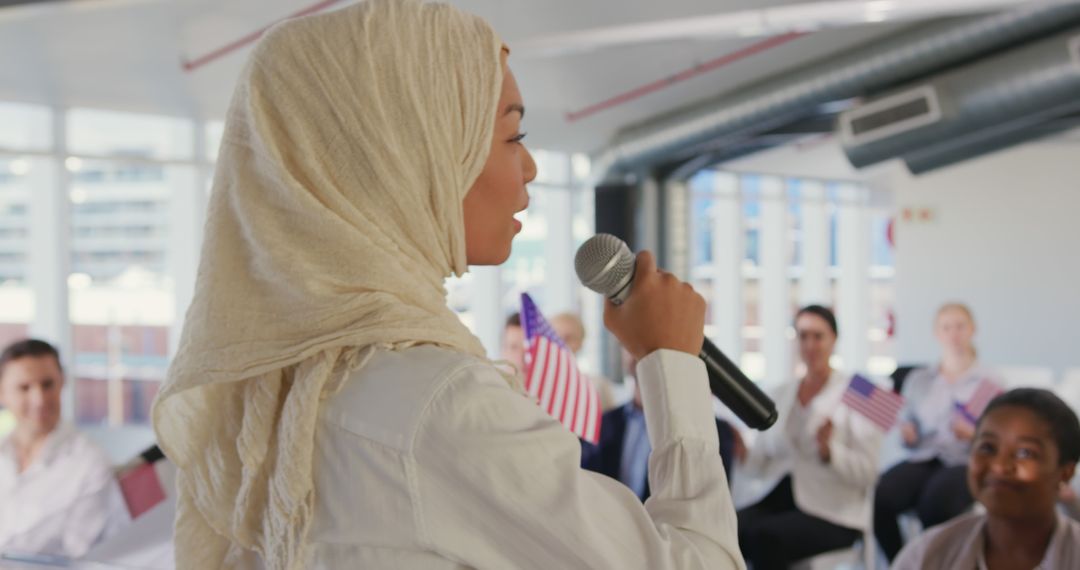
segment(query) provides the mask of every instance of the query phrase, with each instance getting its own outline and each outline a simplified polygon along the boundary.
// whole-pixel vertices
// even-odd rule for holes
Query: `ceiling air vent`
[[[841,114],[839,119],[845,146],[856,146],[889,137],[933,123],[941,119],[941,105],[936,91],[932,85],[926,85],[907,90],[861,106]]]

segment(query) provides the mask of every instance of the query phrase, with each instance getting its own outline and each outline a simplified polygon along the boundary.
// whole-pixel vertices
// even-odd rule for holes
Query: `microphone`
[[[774,424],[778,416],[774,402],[713,344],[709,339],[705,338],[699,357],[704,361],[708,374],[711,392],[730,409],[749,427],[764,431]],[[580,246],[575,257],[575,270],[582,283],[588,288],[605,296],[617,305],[622,304],[629,295],[634,275],[636,259],[625,242],[613,235],[601,233],[594,236]]]

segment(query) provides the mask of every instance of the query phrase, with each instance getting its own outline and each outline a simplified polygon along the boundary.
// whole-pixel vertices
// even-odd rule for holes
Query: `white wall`
[[[1059,378],[1064,368],[1080,365],[1080,138],[1064,138],[1049,142],[1028,144],[915,178],[898,164],[876,182],[888,177],[899,215],[906,208],[929,211],[931,221],[896,221],[897,358],[900,363],[933,361],[939,352],[929,330],[937,306],[948,300],[966,301],[974,310],[978,328],[976,341],[982,361],[990,365],[1052,367]]]

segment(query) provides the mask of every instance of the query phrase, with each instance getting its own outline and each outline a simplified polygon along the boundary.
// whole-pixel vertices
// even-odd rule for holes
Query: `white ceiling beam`
[[[1034,2],[1027,0],[835,0],[795,4],[769,8],[729,12],[637,24],[610,26],[539,36],[514,42],[512,47],[517,58],[533,58],[556,57],[629,45],[682,40],[715,40],[776,35],[794,31],[811,31],[876,23],[927,19],[1000,10]]]

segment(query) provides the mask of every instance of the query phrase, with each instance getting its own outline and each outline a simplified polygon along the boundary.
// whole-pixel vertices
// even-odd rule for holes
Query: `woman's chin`
[[[493,266],[500,265],[509,259],[511,252],[511,244],[508,240],[505,245],[500,247],[496,246],[486,248],[482,251],[472,253],[468,255],[467,264],[473,266]]]

